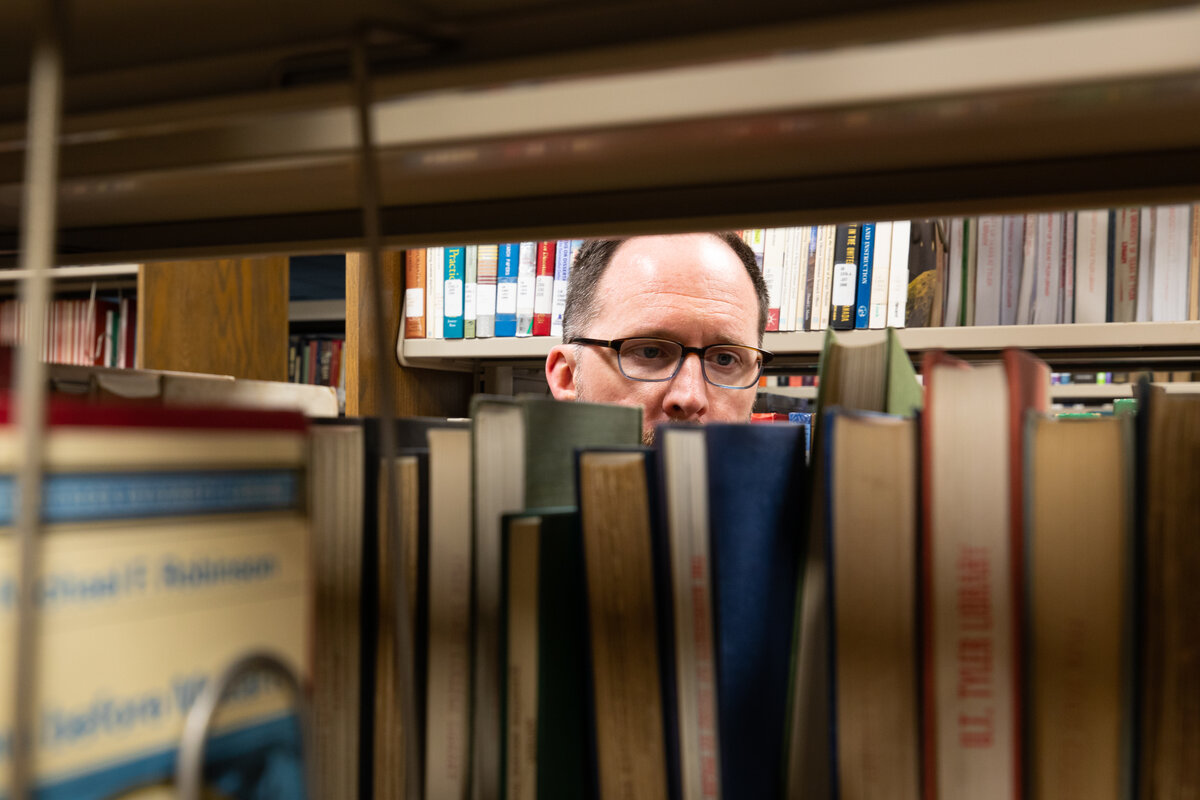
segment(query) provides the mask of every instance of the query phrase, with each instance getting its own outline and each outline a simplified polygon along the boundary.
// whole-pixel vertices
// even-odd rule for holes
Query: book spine
[[[551,331],[551,321],[553,309],[554,274],[556,265],[557,243],[553,241],[543,241],[538,243],[537,251],[533,315],[532,336],[549,336]]]
[[[465,248],[465,267],[463,328],[464,338],[476,338],[476,334],[478,311],[477,299],[478,293],[478,245],[470,245]]]
[[[802,228],[793,227],[785,229],[784,243],[783,288],[781,298],[780,331],[795,331],[797,327],[797,319],[799,287],[801,268]]]
[[[421,339],[426,337],[426,252],[424,248],[415,248],[407,251],[405,255],[405,339]]]
[[[463,296],[465,249],[462,245],[444,248],[444,289],[443,322],[444,339],[460,339],[464,337],[463,325],[464,307]]]
[[[836,330],[844,330],[853,329],[861,225],[857,223],[837,225],[835,239],[835,259],[831,292],[830,326]]]
[[[1076,246],[1076,236],[1077,218],[1075,213],[1067,213],[1063,215],[1063,241],[1062,272],[1060,286],[1060,312],[1058,322],[1063,323],[1070,323],[1074,321]]]
[[[963,278],[964,260],[964,220],[960,218],[952,218],[949,225],[949,247],[946,289],[944,299],[943,319],[945,327],[952,327],[961,325],[961,304],[964,282]]]
[[[1188,284],[1188,320],[1200,320],[1200,202],[1191,206]]]
[[[886,327],[887,317],[887,295],[889,286],[893,223],[889,221],[875,222],[874,242],[873,246],[871,284],[868,303],[868,329],[880,329]]]
[[[563,319],[570,276],[574,254],[578,248],[575,240],[559,240],[556,248],[550,335],[562,337]]]
[[[765,263],[765,229],[747,229],[742,232],[742,238],[754,254],[758,268],[762,273]]]
[[[1000,321],[1000,325],[1013,325],[1018,323],[1018,311],[1020,303],[1021,285],[1023,266],[1025,227],[1025,217],[1021,215],[1006,215],[1004,219],[1003,228]]]
[[[1141,207],[1139,213],[1138,278],[1136,296],[1136,322],[1152,321],[1152,300],[1154,277],[1154,251],[1156,235],[1156,217],[1153,207]]]
[[[1182,321],[1187,319],[1188,306],[1187,279],[1189,267],[1190,237],[1190,205],[1170,205],[1155,208],[1154,281],[1152,295],[1152,320],[1157,321]]]
[[[515,243],[499,245],[497,265],[495,324],[495,337],[514,337],[517,331],[517,289],[520,245]]]
[[[497,301],[497,279],[498,245],[478,245],[477,277],[478,283],[476,302],[477,306],[477,315],[476,334],[477,338],[489,338],[495,335],[495,317]]]
[[[429,338],[440,339],[444,338],[444,319],[443,312],[445,247],[431,247],[426,249],[427,279],[427,334]]]
[[[815,329],[814,304],[814,287],[816,282],[817,262],[817,250],[819,238],[819,226],[809,226],[807,236],[807,261],[803,286],[803,314],[803,330],[809,331]]]
[[[1031,324],[1033,320],[1034,300],[1036,293],[1037,264],[1039,259],[1039,215],[1030,214],[1025,216],[1024,227],[1024,235],[1021,264],[1022,268],[1018,301],[1017,320],[1018,324]]]
[[[929,327],[936,324],[935,309],[939,310],[940,289],[939,258],[942,252],[938,244],[937,224],[933,219],[912,220],[908,251],[908,282],[904,324],[908,327]]]
[[[892,240],[888,284],[887,327],[901,328],[905,327],[909,277],[909,266],[911,239],[911,220],[899,220],[892,223]]]
[[[765,331],[771,332],[780,331],[780,323],[783,265],[786,230],[778,227],[764,230],[763,256],[761,261],[763,278],[768,291],[768,313]]]
[[[1074,312],[1073,321],[1083,323],[1107,322],[1109,305],[1108,288],[1108,266],[1110,262],[1109,244],[1110,240],[1109,223],[1110,213],[1106,210],[1080,211],[1076,216]]]
[[[964,224],[964,278],[963,307],[962,316],[964,325],[971,326],[977,324],[975,313],[978,271],[978,251],[979,227],[978,218],[968,218]]]
[[[854,325],[855,329],[868,329],[870,320],[870,303],[873,280],[873,265],[876,223],[863,223],[861,234],[861,245],[858,263],[858,281],[856,293],[856,303]]]
[[[974,301],[975,307],[974,323],[980,326],[992,326],[1001,324],[1001,300],[1003,261],[1004,218],[1000,216],[983,216],[978,218],[978,225],[976,267],[977,275]]]
[[[519,247],[518,259],[516,327],[516,336],[527,337],[532,335],[534,309],[538,242],[522,242]]]
[[[1059,309],[1061,297],[1062,260],[1063,256],[1063,215],[1056,213],[1038,214],[1038,244],[1036,274],[1036,295],[1034,301],[1033,324],[1054,324],[1060,322]]]

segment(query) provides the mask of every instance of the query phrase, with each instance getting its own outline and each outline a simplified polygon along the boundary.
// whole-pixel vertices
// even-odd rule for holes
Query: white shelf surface
[[[938,348],[957,352],[990,351],[1013,347],[1035,350],[1134,350],[1145,347],[1165,347],[1200,348],[1200,322],[1185,322],[994,326],[902,329],[898,331],[902,347],[911,352],[921,352]],[[449,359],[515,361],[544,358],[560,340],[556,337],[504,338],[453,340],[416,339],[404,341],[404,356],[409,361]],[[824,340],[825,332],[766,333],[764,347],[779,355],[820,353]],[[864,330],[838,333],[842,342],[850,345],[876,343],[884,339],[885,330]]]
[[[139,264],[111,264],[109,265],[56,267],[49,270],[50,280],[63,279],[86,279],[108,277],[137,276]],[[32,275],[31,271],[26,269],[6,269],[0,271],[0,283],[18,281]]]

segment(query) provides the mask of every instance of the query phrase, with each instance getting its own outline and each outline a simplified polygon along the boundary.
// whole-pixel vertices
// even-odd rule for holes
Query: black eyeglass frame
[[[716,343],[700,347],[688,347],[672,340],[648,336],[637,336],[611,340],[602,340],[585,337],[573,337],[564,344],[583,344],[608,348],[617,352],[617,364],[622,376],[629,380],[644,382],[664,382],[672,380],[678,373],[688,355],[694,353],[699,357],[702,373],[706,382],[719,388],[742,390],[754,387],[763,373],[763,369],[774,357],[773,353],[754,346],[738,344]],[[621,365],[620,352],[621,348],[626,342],[639,340],[663,342],[675,345],[681,348],[681,354],[675,368],[669,376],[658,378],[640,378],[629,376]],[[740,386],[717,383],[708,376],[705,355],[708,350],[722,347],[737,347],[757,352],[760,356],[758,369],[752,381],[745,385]]]

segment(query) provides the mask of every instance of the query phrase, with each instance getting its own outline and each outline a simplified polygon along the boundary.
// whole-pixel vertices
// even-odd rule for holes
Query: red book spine
[[[556,251],[556,241],[542,241],[538,246],[535,279],[534,313],[532,335],[537,336],[550,336],[553,306],[553,292]]]

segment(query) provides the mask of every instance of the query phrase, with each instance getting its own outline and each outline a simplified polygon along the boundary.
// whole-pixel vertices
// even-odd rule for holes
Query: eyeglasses
[[[675,377],[688,354],[694,353],[699,356],[705,381],[720,388],[745,389],[756,385],[764,365],[772,360],[773,353],[746,345],[714,344],[703,347],[687,347],[675,341],[645,337],[604,340],[573,336],[567,343],[604,347],[617,351],[618,368],[626,378],[637,381],[656,382],[668,381]]]

